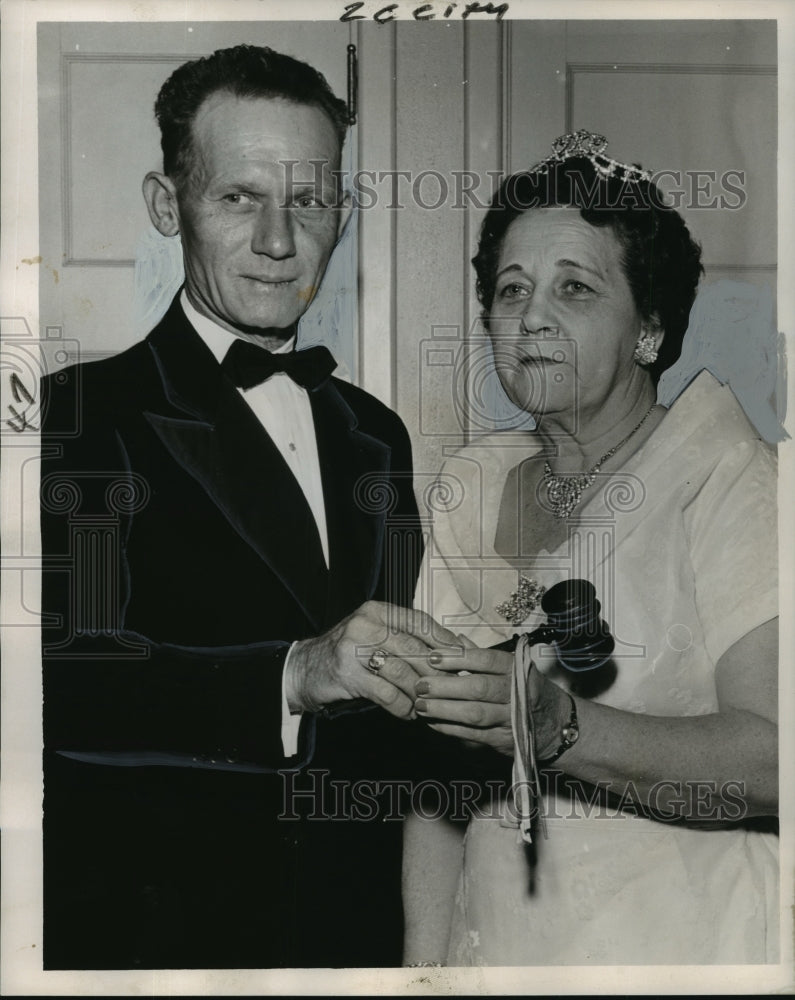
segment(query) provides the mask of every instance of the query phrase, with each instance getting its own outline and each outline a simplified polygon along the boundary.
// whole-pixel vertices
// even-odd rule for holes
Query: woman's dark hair
[[[596,227],[610,226],[621,246],[623,267],[638,311],[646,321],[656,316],[665,332],[657,360],[648,369],[654,381],[678,359],[702,268],[700,247],[692,238],[682,217],[664,203],[664,196],[654,182],[640,176],[640,172],[618,167],[614,176],[604,176],[587,156],[575,156],[545,164],[541,169],[511,175],[502,184],[494,198],[482,226],[477,253],[473,260],[477,275],[477,296],[483,308],[483,320],[487,328],[495,291],[496,270],[503,240],[510,224],[524,212],[534,208],[577,207],[583,220]]]
[[[188,62],[179,67],[162,86],[155,103],[155,114],[160,130],[165,173],[179,185],[188,179],[193,165],[192,124],[199,107],[211,94],[221,91],[243,98],[277,98],[318,108],[326,114],[334,127],[341,149],[349,123],[346,103],[336,97],[322,74],[307,64],[266,47],[247,45],[238,46],[217,50],[210,56]]]

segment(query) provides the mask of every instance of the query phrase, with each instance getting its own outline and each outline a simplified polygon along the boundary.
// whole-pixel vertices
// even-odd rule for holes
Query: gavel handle
[[[548,625],[544,625],[537,628],[533,631],[527,634],[528,641],[531,646],[540,643],[550,643],[558,636],[560,631]],[[521,634],[515,633],[511,638],[489,648],[505,651],[511,653],[515,652],[516,646]]]
[[[326,705],[316,713],[326,719],[333,719],[343,715],[376,709],[378,706],[373,702],[364,698],[354,698],[347,700],[343,700]]]

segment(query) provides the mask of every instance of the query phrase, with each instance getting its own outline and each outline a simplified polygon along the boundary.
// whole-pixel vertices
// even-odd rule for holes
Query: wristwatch
[[[575,702],[571,695],[568,695],[571,703],[571,714],[569,720],[561,729],[561,744],[552,756],[538,762],[540,767],[545,767],[555,762],[569,749],[577,742],[580,734]]]

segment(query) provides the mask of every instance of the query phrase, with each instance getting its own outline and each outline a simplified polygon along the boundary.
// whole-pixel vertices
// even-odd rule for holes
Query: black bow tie
[[[337,364],[327,347],[318,346],[282,354],[274,354],[238,337],[230,347],[222,362],[222,368],[238,388],[249,389],[263,382],[276,373],[286,373],[294,382],[310,391],[318,388],[327,381]]]

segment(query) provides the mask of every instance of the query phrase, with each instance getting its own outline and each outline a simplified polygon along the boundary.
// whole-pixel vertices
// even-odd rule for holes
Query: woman
[[[494,782],[464,836],[449,822],[408,821],[404,867],[408,964],[495,965],[773,962],[777,955],[777,727],[776,458],[751,427],[730,391],[703,371],[668,411],[655,403],[658,376],[678,358],[701,268],[699,249],[646,173],[606,158],[603,138],[582,132],[558,139],[553,157],[504,183],[485,218],[474,267],[499,377],[510,398],[537,420],[535,434],[494,434],[474,442],[446,464],[442,478],[454,495],[448,511],[436,516],[424,606],[467,641],[463,656],[444,658],[445,674],[418,681],[416,709],[436,730],[509,754],[527,729],[540,775],[536,820],[516,836],[526,799],[495,801]],[[535,603],[541,589],[572,577],[593,582],[615,639],[615,651],[604,667],[577,674],[560,666],[551,647],[536,644],[526,686],[514,699],[515,733],[508,716],[514,655],[492,648],[546,620]],[[514,774],[533,779],[532,758]]]

